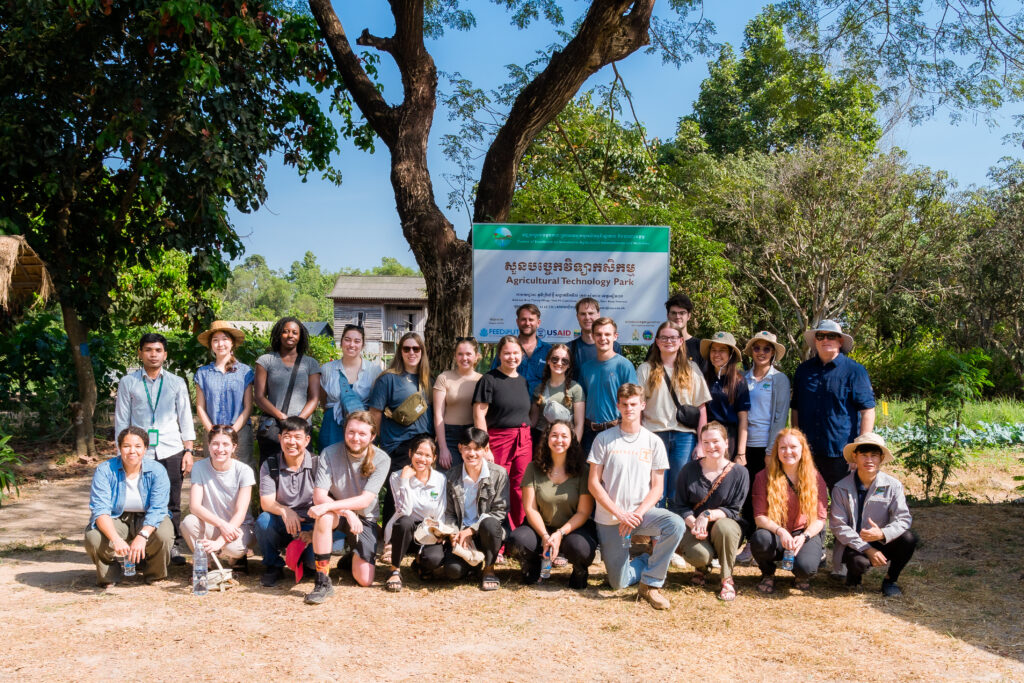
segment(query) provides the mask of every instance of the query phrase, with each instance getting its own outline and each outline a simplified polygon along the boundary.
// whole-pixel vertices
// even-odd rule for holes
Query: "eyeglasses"
[[[570,360],[567,358],[549,358],[549,363],[553,365],[563,365],[567,366],[570,364]]]
[[[422,349],[418,346],[403,346],[401,350],[404,353],[420,353]]]
[[[819,332],[815,334],[815,338],[817,341],[832,340],[839,340],[843,337],[841,334],[829,332]]]
[[[457,344],[463,342],[477,342],[475,336],[466,336],[464,337],[456,337],[455,340]]]
[[[668,343],[677,343],[681,341],[681,336],[673,336],[659,335],[656,337],[657,341]]]

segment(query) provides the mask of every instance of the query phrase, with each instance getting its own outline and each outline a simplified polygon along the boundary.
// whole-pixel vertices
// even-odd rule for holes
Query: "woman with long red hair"
[[[827,512],[828,494],[824,480],[815,467],[806,437],[799,429],[789,428],[780,431],[765,462],[765,469],[758,473],[754,479],[752,495],[756,530],[750,540],[752,554],[763,574],[757,589],[766,594],[774,593],[776,564],[789,550],[794,556],[792,571],[795,578],[794,587],[799,590],[809,590],[811,577],[816,573],[822,553],[823,533]]]

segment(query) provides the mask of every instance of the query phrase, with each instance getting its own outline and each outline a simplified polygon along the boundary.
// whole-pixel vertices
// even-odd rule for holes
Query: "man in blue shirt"
[[[576,315],[580,328],[580,335],[568,343],[572,363],[569,378],[578,381],[583,365],[597,357],[597,351],[593,335],[593,324],[600,316],[600,303],[592,297],[583,297],[575,305]],[[619,343],[615,342],[613,346],[615,353],[621,354],[622,349]]]
[[[636,372],[631,362],[614,350],[614,345],[617,338],[617,325],[611,318],[603,317],[594,321],[592,327],[594,342],[597,349],[597,358],[584,364],[580,371],[579,381],[584,390],[586,401],[584,429],[581,444],[585,454],[589,454],[592,445],[597,434],[619,424],[620,417],[617,402],[617,393],[620,386],[627,383],[638,384]]]
[[[520,305],[516,310],[516,323],[520,332],[518,339],[524,353],[516,372],[525,377],[531,398],[541,381],[547,357],[552,345],[538,338],[537,334],[541,323],[541,316],[539,308],[531,303]],[[491,364],[491,369],[495,369],[498,365],[498,359],[496,355]]]
[[[843,332],[839,324],[830,320],[821,320],[815,328],[804,333],[807,344],[817,352],[798,367],[794,376],[791,421],[792,426],[797,427],[806,435],[813,454],[815,463],[830,491],[838,481],[849,473],[849,467],[843,456],[843,448],[858,436],[873,431],[875,419],[875,400],[866,368],[847,356],[853,346],[853,338]]]

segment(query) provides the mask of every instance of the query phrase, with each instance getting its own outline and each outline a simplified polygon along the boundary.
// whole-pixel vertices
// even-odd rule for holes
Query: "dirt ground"
[[[0,650],[0,679],[173,679],[188,675],[203,680],[327,680],[342,674],[370,679],[409,679],[423,676],[452,679],[703,680],[1024,680],[1024,506],[1010,504],[1015,460],[1003,453],[976,459],[961,480],[983,504],[914,508],[914,526],[923,542],[901,580],[906,596],[885,602],[878,593],[881,575],[873,571],[862,592],[848,593],[818,576],[809,595],[791,590],[786,572],[779,571],[781,589],[771,598],[756,593],[757,568],[738,568],[739,597],[731,604],[720,603],[712,590],[689,587],[690,570],[671,570],[666,590],[673,609],[660,613],[635,600],[635,589],[613,592],[604,584],[603,566],[592,567],[590,588],[579,593],[564,588],[564,570],[540,588],[516,585],[514,563],[499,571],[503,589],[488,595],[469,585],[423,584],[409,576],[403,593],[388,594],[379,587],[386,573],[378,569],[377,585],[366,589],[344,580],[326,605],[311,608],[301,601],[313,584],[285,582],[271,590],[258,586],[259,561],[237,589],[200,598],[190,595],[190,567],[172,568],[171,579],[153,586],[128,582],[106,590],[95,587],[93,569],[80,544],[87,517],[88,478],[79,473],[25,486],[20,501],[0,507],[0,621],[7,646]]]

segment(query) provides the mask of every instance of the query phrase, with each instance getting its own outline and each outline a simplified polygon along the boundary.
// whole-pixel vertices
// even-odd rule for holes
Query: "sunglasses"
[[[768,346],[754,346],[751,350],[755,353],[771,353],[775,348]]]
[[[456,337],[455,339],[456,343],[469,342],[477,342],[475,336],[465,336],[463,337]]]
[[[553,365],[563,365],[567,366],[570,364],[570,360],[567,358],[550,358],[549,363]]]
[[[417,353],[421,352],[421,347],[417,346],[403,346],[401,349],[403,353]]]
[[[841,334],[829,332],[819,332],[815,334],[815,338],[817,341],[832,340],[839,340],[843,337]]]

